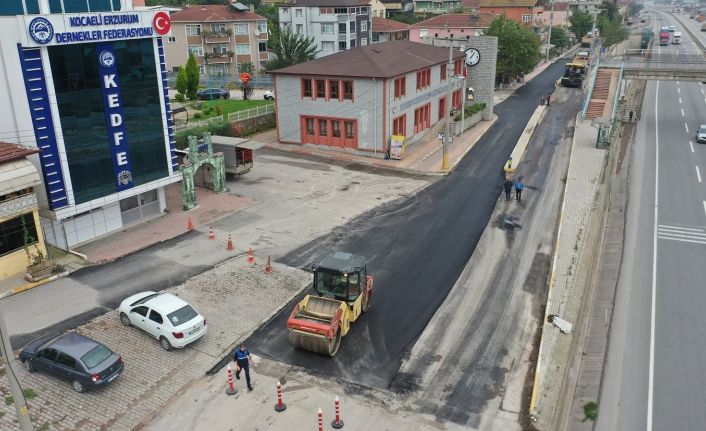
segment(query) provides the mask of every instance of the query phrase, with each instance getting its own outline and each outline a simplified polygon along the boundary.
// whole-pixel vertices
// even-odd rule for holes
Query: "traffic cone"
[[[191,216],[189,216],[187,226],[187,230],[189,231],[193,231],[194,229],[194,225]]]
[[[255,260],[252,248],[250,248],[248,252],[248,256],[247,260],[250,265],[251,265],[255,263]]]
[[[215,240],[215,235],[213,227],[211,226],[209,229],[209,237],[208,235],[209,240]]]
[[[335,418],[332,422],[332,426],[334,429],[338,429],[343,428],[344,424],[341,418],[340,411],[340,402],[338,396],[336,396],[335,399]]]
[[[227,250],[229,251],[233,251],[234,249],[233,243],[232,240],[230,233],[228,236],[227,245]]]
[[[264,272],[269,274],[270,273],[272,272],[271,258],[269,255],[267,261],[264,271]]]

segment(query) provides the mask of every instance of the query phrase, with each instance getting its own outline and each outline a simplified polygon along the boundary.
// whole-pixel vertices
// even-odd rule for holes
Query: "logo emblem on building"
[[[153,26],[156,32],[161,35],[165,35],[169,32],[171,28],[171,24],[169,16],[166,12],[160,11],[155,14],[153,20]]]
[[[117,178],[120,185],[127,185],[131,183],[132,183],[133,179],[132,178],[131,172],[126,170],[124,170],[119,173]]]
[[[30,21],[29,26],[29,34],[33,40],[40,44],[45,44],[49,43],[52,39],[54,35],[54,30],[52,25],[48,19],[41,17],[36,17]]]
[[[109,68],[113,66],[115,62],[115,58],[113,53],[107,50],[105,50],[99,53],[99,61],[101,65],[105,68]]]

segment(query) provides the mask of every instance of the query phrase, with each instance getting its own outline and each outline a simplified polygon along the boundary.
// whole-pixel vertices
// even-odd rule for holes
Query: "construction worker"
[[[506,201],[512,200],[511,199],[511,193],[513,186],[513,181],[508,177],[507,176],[506,180],[503,185],[504,191],[505,189]]]
[[[240,380],[240,372],[244,370],[246,379],[247,387],[249,391],[252,391],[251,381],[249,371],[250,362],[251,358],[250,356],[250,352],[245,348],[244,343],[241,343],[239,348],[235,349],[234,354],[234,362],[236,362],[236,378]]]

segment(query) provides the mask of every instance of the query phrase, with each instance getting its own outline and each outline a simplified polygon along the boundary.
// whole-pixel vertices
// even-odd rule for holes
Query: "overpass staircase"
[[[613,86],[614,76],[615,75],[614,70],[599,68],[596,80],[586,112],[585,118],[589,120],[602,117],[606,117],[605,112],[607,107],[612,110],[610,94]],[[609,111],[607,117],[611,116]],[[617,82],[617,75],[615,80]]]

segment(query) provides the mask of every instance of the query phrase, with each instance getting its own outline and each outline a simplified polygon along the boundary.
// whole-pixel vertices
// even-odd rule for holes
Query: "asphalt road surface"
[[[648,82],[642,120],[638,126],[632,153],[625,249],[616,299],[598,418],[596,429],[646,430],[702,430],[706,421],[706,375],[704,371],[706,356],[703,329],[706,325],[706,294],[704,288],[706,277],[706,199],[706,145],[696,143],[694,137],[697,125],[706,123],[704,85],[694,82]]]
[[[293,349],[288,343],[286,321],[293,304],[287,306],[254,334],[248,342],[253,353],[306,368],[317,374],[341,378],[365,386],[381,388],[389,388],[404,358],[456,281],[470,258],[488,221],[501,191],[503,176],[501,170],[541,97],[549,93],[564,67],[561,59],[522,87],[512,96],[494,109],[500,118],[462,161],[453,173],[439,180],[414,196],[384,205],[360,216],[331,234],[314,240],[283,258],[285,264],[308,268],[325,250],[334,249],[363,254],[369,259],[368,272],[375,277],[372,309],[355,323],[336,356],[331,358]],[[496,309],[483,311],[491,314]]]

